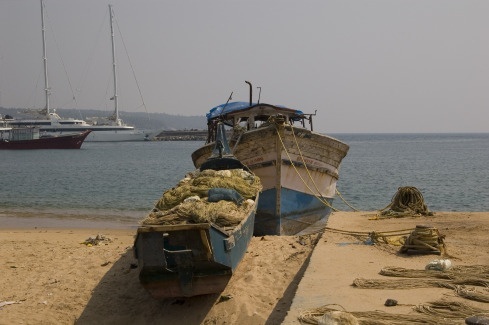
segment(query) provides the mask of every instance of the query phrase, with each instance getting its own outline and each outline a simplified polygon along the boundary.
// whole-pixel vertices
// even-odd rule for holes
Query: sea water
[[[388,206],[399,187],[413,186],[420,190],[429,209],[435,211],[489,211],[489,134],[370,134],[338,135],[338,138],[350,145],[350,149],[342,164],[338,189],[344,195],[346,200],[356,208],[362,210],[377,210]],[[340,204],[336,204],[341,208],[347,208]]]
[[[202,141],[158,141],[152,142],[133,142],[107,143],[85,142],[80,150],[46,150],[0,151],[0,226],[7,220],[45,218],[53,220],[99,220],[114,224],[137,224],[151,209],[164,191],[174,186],[190,171],[194,170],[190,154],[202,145]],[[429,209],[435,211],[489,211],[489,134],[333,134],[333,136],[350,145],[350,149],[341,166],[338,189],[347,203],[359,210],[378,210],[388,205],[399,187],[414,186],[420,190]],[[351,209],[337,197],[333,205],[340,210]]]

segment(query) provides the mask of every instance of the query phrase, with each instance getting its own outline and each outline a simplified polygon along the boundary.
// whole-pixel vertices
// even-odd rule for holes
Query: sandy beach
[[[383,289],[362,289],[351,286],[355,278],[380,279],[379,271],[388,265],[410,269],[423,269],[433,259],[449,258],[454,265],[489,265],[489,212],[435,212],[435,216],[397,218],[374,220],[375,212],[336,212],[330,218],[327,227],[345,232],[326,231],[321,235],[276,237],[272,236],[254,237],[245,256],[224,292],[215,295],[160,301],[154,299],[139,285],[137,262],[133,257],[132,248],[135,229],[54,228],[46,227],[1,228],[0,233],[0,324],[149,324],[156,323],[177,324],[298,324],[301,313],[328,304],[336,304],[349,312],[372,311],[378,310],[396,314],[414,314],[413,306],[443,298],[466,303],[489,311],[489,304],[460,298],[447,288]],[[414,229],[418,225],[428,225],[437,228],[445,237],[447,256],[399,254],[399,247],[387,244],[364,245],[362,241],[348,232],[379,232]],[[96,245],[84,245],[85,240],[98,234],[108,239]],[[399,301],[399,306],[387,307],[383,304],[388,297]]]

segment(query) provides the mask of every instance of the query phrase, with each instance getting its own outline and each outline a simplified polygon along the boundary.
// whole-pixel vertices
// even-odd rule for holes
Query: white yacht
[[[15,128],[24,127],[38,127],[41,133],[49,135],[60,135],[68,133],[79,132],[86,130],[92,130],[84,142],[106,142],[129,141],[141,141],[150,140],[157,134],[143,130],[139,130],[134,127],[124,124],[119,118],[119,122],[109,120],[109,118],[94,120],[89,123],[82,119],[66,118],[61,118],[52,108],[47,115],[42,115],[38,118],[26,119],[14,119],[7,122],[10,126]]]
[[[113,13],[112,6],[109,4],[112,48],[114,96],[110,99],[114,101],[114,112],[112,116],[105,118],[94,118],[88,122],[80,119],[66,118],[61,118],[54,109],[50,108],[50,91],[48,79],[47,56],[45,36],[44,11],[44,0],[41,1],[42,38],[43,46],[43,53],[45,92],[45,108],[38,112],[38,118],[26,119],[15,119],[8,122],[11,127],[38,127],[43,134],[56,135],[68,133],[79,132],[86,130],[92,131],[85,140],[87,142],[103,142],[108,141],[112,142],[121,141],[140,141],[151,140],[156,134],[156,132],[142,130],[138,130],[133,126],[126,125],[119,117],[118,104],[117,86],[113,21]]]

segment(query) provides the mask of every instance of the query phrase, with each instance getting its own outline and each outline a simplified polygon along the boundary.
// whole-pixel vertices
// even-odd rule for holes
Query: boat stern
[[[207,224],[200,225],[163,226],[145,227],[139,227],[134,246],[134,252],[139,264],[140,272],[139,276],[140,282],[150,293],[155,298],[187,297],[219,292],[224,289],[232,274],[232,268],[215,260],[209,232],[212,228]]]

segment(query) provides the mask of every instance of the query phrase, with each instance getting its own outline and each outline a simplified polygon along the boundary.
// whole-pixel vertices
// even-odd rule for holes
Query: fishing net
[[[207,197],[208,189],[217,188],[221,188],[232,189],[238,192],[244,199],[253,199],[257,196],[257,191],[261,190],[261,184],[259,178],[252,174],[242,169],[225,170],[217,171],[209,169],[201,172],[197,170],[187,175],[184,179],[179,182],[178,186],[164,192],[162,196],[155,206],[159,210],[168,210],[183,202],[186,198],[194,196]]]
[[[489,316],[489,312],[487,310],[468,305],[464,303],[460,302],[451,301],[445,300],[440,300],[438,301],[432,302],[425,304],[421,304],[415,307],[415,309],[417,312],[425,314],[436,317],[441,317],[447,320],[450,319],[463,319],[469,316],[477,314],[478,315],[484,315]]]
[[[358,324],[365,325],[394,325],[417,324],[431,324],[435,325],[442,324],[460,324],[460,320],[452,319],[446,319],[439,315],[425,315],[420,312],[422,314],[396,314],[379,311],[364,311],[362,312],[349,312],[352,316],[356,318]],[[338,310],[336,305],[325,305],[323,306],[303,311],[302,311],[298,317],[301,324],[321,324],[321,319],[324,315]]]
[[[483,265],[471,265],[467,266],[455,266],[446,270],[440,271],[429,269],[422,270],[412,269],[408,269],[397,267],[385,267],[378,273],[384,276],[412,278],[407,280],[413,280],[416,278],[430,278],[451,280],[453,282],[457,281],[457,284],[449,283],[444,283],[443,287],[453,289],[455,294],[466,299],[482,302],[489,303],[489,290],[486,286],[489,281],[489,266]],[[480,287],[468,286],[468,284],[476,284],[484,286]],[[431,284],[439,285],[440,283],[435,282]]]
[[[400,187],[396,193],[393,197],[390,204],[386,208],[382,209],[380,215],[390,217],[397,217],[419,215],[425,215],[423,216],[434,215],[428,208],[420,191],[415,187]]]
[[[213,223],[221,227],[232,227],[238,225],[251,211],[255,204],[254,200],[261,189],[261,184],[258,177],[242,169],[214,171],[214,170],[195,171],[186,175],[186,177],[179,182],[177,186],[164,192],[162,196],[157,202],[154,208],[142,222],[143,225],[169,225],[195,223]],[[209,193],[214,193],[213,197],[209,198]]]
[[[353,286],[360,288],[387,289],[406,289],[428,287],[440,287],[452,289],[456,295],[463,298],[485,303],[489,303],[489,266],[483,265],[469,265],[467,266],[456,266],[444,271],[408,269],[397,267],[385,267],[380,271],[380,275],[395,277],[405,277],[405,279],[393,280],[371,279],[355,279]],[[361,324],[387,324],[391,325],[412,324],[462,324],[467,317],[475,315],[489,316],[488,310],[468,305],[462,302],[453,301],[444,299],[432,302],[420,304],[412,307],[416,314],[397,314],[378,311],[348,312]],[[299,321],[304,324],[321,324],[322,316],[340,309],[346,312],[342,306],[331,304],[302,311],[298,317]]]
[[[409,269],[398,267],[394,267],[390,266],[382,268],[379,274],[384,276],[397,277],[420,278],[431,278],[452,279],[457,278],[459,279],[471,277],[476,277],[489,280],[489,266],[485,265],[471,265],[465,266],[461,265],[459,266],[455,266],[449,269],[442,272],[433,270],[425,269],[426,270],[418,269]]]
[[[395,277],[405,277],[405,279],[393,280],[371,279],[355,279],[353,286],[360,288],[387,289],[407,289],[427,287],[439,287],[453,289],[456,295],[463,298],[485,303],[489,303],[489,266],[483,265],[468,265],[466,266],[455,266],[443,271],[438,271],[430,269],[421,270],[415,269],[407,269],[399,267],[385,267],[380,271],[380,275]],[[412,307],[416,314],[396,314],[379,311],[348,312],[358,320],[358,324],[390,324],[394,325],[407,324],[461,324],[465,318],[474,315],[489,316],[489,311],[460,302],[448,300],[441,300],[433,302],[420,304]],[[322,316],[340,309],[346,312],[342,306],[331,304],[302,311],[298,317],[302,324],[322,324]]]
[[[246,200],[240,207],[233,202],[225,201],[214,202],[212,203],[205,200],[184,202],[171,209],[163,211],[152,211],[142,223],[144,225],[169,225],[195,223],[207,223],[211,222],[221,227],[230,227],[235,226],[241,222],[245,216],[247,216],[253,207],[254,201],[250,199]]]
[[[485,287],[489,287],[489,280],[473,277],[474,278],[452,279],[412,279],[408,278],[395,280],[373,279],[368,279],[358,278],[353,281],[353,286],[355,287],[367,289],[403,289],[422,288],[437,287],[454,289],[456,285],[472,285]]]
[[[471,300],[476,301],[487,303],[489,303],[489,289],[487,288],[480,288],[471,286],[459,285],[461,286],[456,286],[454,289],[455,294],[463,298]]]

